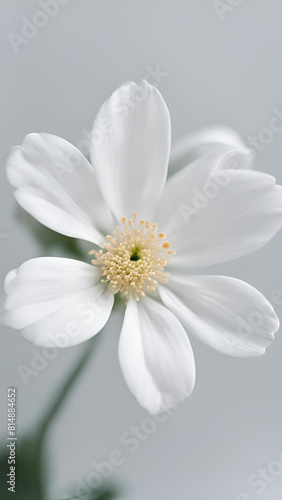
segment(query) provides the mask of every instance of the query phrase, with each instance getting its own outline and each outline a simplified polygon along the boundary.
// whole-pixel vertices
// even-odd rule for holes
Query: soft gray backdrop
[[[7,35],[13,33],[22,36],[23,17],[32,20],[42,8],[36,0],[1,0],[1,116],[2,120],[1,147],[1,216],[0,233],[8,235],[1,242],[1,284],[8,271],[30,258],[59,251],[42,248],[26,225],[16,214],[16,204],[5,176],[5,161],[11,146],[20,143],[28,132],[50,132],[63,137],[76,144],[86,139],[99,106],[118,85],[127,80],[140,80],[158,65],[166,74],[159,86],[171,112],[174,140],[201,127],[214,124],[228,125],[238,130],[244,139],[270,125],[274,107],[282,111],[281,19],[282,13],[281,0],[230,0],[221,20],[212,0],[145,0],[141,1],[129,0],[71,0],[60,6],[59,12],[26,43],[20,42],[16,53]],[[104,461],[113,450],[120,450],[125,460],[123,465],[115,470],[114,479],[126,486],[124,500],[164,499],[231,500],[280,499],[282,490],[282,469],[277,461],[282,451],[281,423],[282,419],[281,387],[282,365],[282,339],[280,334],[265,356],[255,360],[242,360],[225,357],[192,340],[197,363],[197,383],[193,396],[187,400],[132,453],[119,441],[123,433],[140,424],[147,416],[129,392],[122,378],[117,359],[117,348],[121,319],[116,316],[107,326],[96,353],[57,418],[48,437],[48,445],[52,460],[49,486],[49,499],[56,499],[69,492],[69,484],[76,478],[86,479],[93,468],[90,463]],[[29,385],[25,386],[17,370],[19,363],[31,367],[33,347],[20,339],[16,332],[2,327],[0,362],[2,436],[6,437],[6,387],[15,384],[19,389],[19,433],[31,428],[48,406],[49,402],[81,350],[77,347],[60,353],[37,377],[31,377]],[[281,255],[282,232],[265,247],[252,255],[210,270],[244,279],[271,299],[273,290],[282,288]],[[281,185],[282,135],[280,131],[257,156],[257,168],[275,175]],[[250,476],[270,467],[271,474],[255,487],[248,484]],[[282,306],[278,304],[275,311],[282,317]],[[259,484],[265,491],[259,496]]]

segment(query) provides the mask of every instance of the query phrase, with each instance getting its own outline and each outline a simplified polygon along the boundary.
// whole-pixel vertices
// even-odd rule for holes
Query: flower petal
[[[193,392],[195,380],[195,364],[192,349],[188,338],[182,326],[175,316],[161,304],[147,297],[143,297],[138,304],[134,299],[129,301],[126,311],[119,344],[119,358],[123,375],[128,386],[140,404],[153,414],[167,410],[179,403]]]
[[[254,156],[251,151],[247,149],[238,133],[230,128],[226,127],[214,126],[216,127],[208,127],[186,136],[174,144],[172,146],[169,164],[169,172],[173,173],[186,166],[199,157],[208,152],[212,152],[222,146],[227,146],[231,149],[233,149],[249,151],[249,154],[244,163],[240,162],[240,168],[252,168]]]
[[[94,123],[92,134],[92,152],[91,157],[92,163],[96,168],[99,185],[104,197],[119,221],[122,216],[131,217],[133,211],[138,212],[142,218],[149,218],[155,207],[166,180],[171,138],[170,116],[166,105],[159,91],[144,80],[139,86],[133,82],[127,83],[117,89],[101,108]]]
[[[5,288],[7,295],[5,306],[6,312],[1,319],[1,323],[21,331],[23,338],[37,345],[48,346],[66,347],[78,344],[90,338],[100,331],[107,321],[112,308],[114,299],[112,294],[101,284],[99,270],[88,264],[71,259],[57,258],[39,258],[28,261],[21,265],[18,270],[11,271],[6,277]]]
[[[260,248],[270,240],[282,226],[282,187],[275,184],[275,179],[270,175],[250,170],[221,169],[225,162],[217,159],[217,153],[210,153],[179,172],[170,178],[165,188],[157,210],[156,219],[160,228],[166,233],[176,254],[171,263],[174,266],[190,267],[205,266],[226,261],[246,255]],[[228,157],[228,152],[223,158]]]
[[[25,137],[22,146],[14,148],[7,160],[7,172],[8,180],[16,189],[14,194],[19,204],[30,214],[41,223],[55,231],[71,237],[79,238],[99,244],[102,238],[101,230],[112,228],[110,211],[103,200],[99,190],[94,170],[81,152],[71,144],[56,136],[49,134],[30,134]]]
[[[190,332],[207,345],[225,354],[240,357],[250,357],[262,355],[274,339],[274,333],[279,329],[279,321],[271,305],[262,294],[250,285],[238,279],[221,276],[197,276],[181,277],[171,276],[168,283],[169,287],[160,286],[160,295],[165,305],[175,314],[185,327]]]

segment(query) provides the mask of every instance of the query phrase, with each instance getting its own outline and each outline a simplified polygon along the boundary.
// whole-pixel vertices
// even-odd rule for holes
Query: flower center
[[[139,247],[135,247],[131,254],[130,259],[132,261],[138,261],[141,257],[141,249]]]
[[[132,297],[139,301],[139,295],[144,296],[146,291],[155,291],[159,283],[166,283],[168,274],[164,269],[169,260],[169,256],[176,254],[170,250],[171,244],[165,240],[165,234],[158,232],[158,228],[156,223],[151,224],[147,221],[142,220],[137,221],[137,213],[133,212],[133,220],[122,217],[122,226],[117,226],[112,235],[106,235],[106,242],[100,244],[102,248],[99,252],[92,250],[88,253],[96,258],[91,261],[93,264],[101,267],[102,283],[107,283],[109,288],[114,294],[120,292],[129,298]]]

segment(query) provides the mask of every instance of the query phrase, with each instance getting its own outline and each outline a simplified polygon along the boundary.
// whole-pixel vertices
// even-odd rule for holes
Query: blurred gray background
[[[1,151],[1,216],[0,233],[7,236],[1,238],[1,284],[8,271],[28,259],[45,255],[62,255],[60,247],[44,248],[34,236],[27,221],[18,215],[15,201],[5,175],[5,162],[11,146],[21,143],[26,134],[32,132],[49,132],[63,137],[76,145],[86,139],[99,106],[118,85],[127,80],[141,80],[158,66],[166,74],[159,86],[171,112],[174,141],[202,127],[217,124],[232,126],[246,139],[269,127],[274,107],[282,112],[281,16],[282,12],[281,0],[255,0],[215,2],[211,0],[142,0],[69,1],[26,43],[20,43],[16,54],[8,33],[21,34],[24,16],[30,21],[41,9],[40,2],[33,0],[2,0],[1,5]],[[53,424],[48,435],[48,449],[51,459],[48,499],[59,499],[70,491],[69,485],[76,479],[85,480],[94,469],[91,463],[105,461],[113,450],[121,450],[125,462],[114,470],[113,480],[125,486],[124,500],[162,499],[195,500],[279,500],[282,495],[282,403],[281,399],[282,355],[281,333],[263,358],[243,360],[226,357],[192,340],[197,364],[197,382],[194,394],[153,431],[134,453],[119,439],[134,426],[139,426],[148,416],[131,395],[122,378],[117,359],[118,338],[122,320],[116,314],[106,326],[96,351]],[[33,346],[20,339],[17,332],[2,327],[0,356],[1,404],[1,437],[6,438],[6,388],[15,385],[18,389],[18,423],[20,435],[32,428],[44,412],[85,345],[61,351],[26,387],[16,368],[21,364],[31,368]],[[249,282],[271,300],[274,289],[282,289],[281,252],[282,232],[264,248],[252,255],[205,271],[235,276]],[[272,174],[282,183],[282,132],[277,132],[256,158],[257,168]],[[268,470],[268,475],[258,481],[259,468]],[[282,319],[282,304],[276,304],[276,312]]]

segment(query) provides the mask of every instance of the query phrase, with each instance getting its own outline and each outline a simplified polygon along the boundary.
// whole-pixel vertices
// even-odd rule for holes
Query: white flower
[[[251,170],[252,159],[235,134],[227,131],[197,134],[173,153],[175,165],[186,156],[187,165],[173,171],[166,183],[170,148],[170,116],[165,103],[158,90],[145,82],[123,84],[102,106],[95,121],[92,134],[91,165],[78,149],[61,138],[48,134],[30,134],[24,140],[23,145],[14,149],[8,159],[7,168],[8,179],[14,187],[16,200],[26,211],[47,227],[68,236],[89,241],[95,245],[91,264],[63,258],[38,258],[27,262],[7,275],[5,283],[6,298],[4,322],[22,333],[25,339],[39,346],[68,346],[80,343],[92,337],[103,328],[112,310],[115,293],[125,297],[126,308],[119,344],[119,360],[125,380],[140,404],[153,414],[174,406],[192,393],[195,381],[195,366],[193,353],[185,329],[216,350],[233,356],[244,357],[261,355],[273,340],[280,323],[271,305],[256,289],[241,280],[222,276],[200,276],[189,273],[189,269],[227,261],[250,253],[260,248],[274,236],[282,225],[282,189],[272,176]]]

